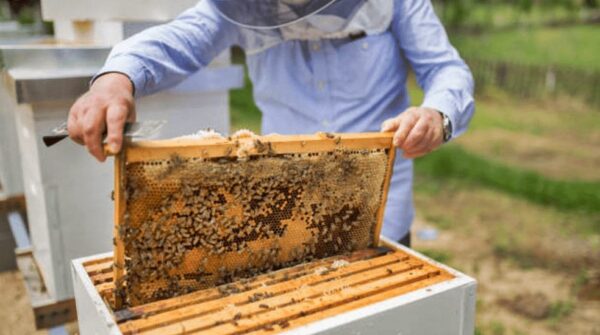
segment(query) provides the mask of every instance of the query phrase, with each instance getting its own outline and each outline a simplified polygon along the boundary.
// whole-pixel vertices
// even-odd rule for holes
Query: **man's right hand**
[[[104,132],[107,134],[107,142],[111,152],[118,153],[121,149],[125,122],[135,122],[135,104],[133,94],[133,85],[126,75],[119,73],[109,73],[101,76],[95,80],[88,92],[79,98],[71,108],[68,120],[68,130],[70,138],[81,145],[85,145],[90,153],[98,160],[102,162],[106,159],[102,144]]]

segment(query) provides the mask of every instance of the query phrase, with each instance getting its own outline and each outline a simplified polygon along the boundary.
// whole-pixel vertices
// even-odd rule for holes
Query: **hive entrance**
[[[116,304],[134,306],[179,295],[313,260],[364,249],[377,245],[383,209],[393,158],[390,135],[381,134],[358,134],[354,135],[274,136],[235,139],[179,140],[132,143],[117,160],[116,188],[117,212],[115,266]]]

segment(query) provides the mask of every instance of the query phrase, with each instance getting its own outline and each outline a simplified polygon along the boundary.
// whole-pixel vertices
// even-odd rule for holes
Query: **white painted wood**
[[[92,43],[96,45],[103,45],[112,46],[125,38],[124,33],[123,23],[110,21],[110,22],[86,21],[72,21],[71,20],[54,20],[54,32],[56,40],[63,42]]]
[[[86,272],[83,265],[87,261],[100,258],[111,257],[112,253],[100,255],[74,260],[71,267],[78,319],[79,332],[83,335],[91,334],[96,335],[114,335],[121,334],[110,312],[107,308]]]
[[[47,213],[44,188],[36,138],[34,115],[32,105],[18,105],[14,111],[16,120],[16,124],[22,161],[22,165],[26,199],[27,199],[27,211],[30,227],[31,241],[34,247],[34,254],[39,263],[41,273],[50,294],[55,297],[57,293],[55,277],[56,268],[53,263],[53,252],[57,247],[52,236],[52,228],[46,214]]]
[[[391,244],[396,248],[428,261],[451,272],[456,278],[374,304],[303,326],[283,333],[288,335],[327,334],[345,335],[350,334],[430,335],[447,334],[470,335],[474,333],[476,293],[476,280],[442,264],[436,262],[412,250],[391,242],[382,236],[382,240]],[[79,318],[81,335],[94,334],[119,334],[108,307],[104,304],[84,269],[82,264],[90,260],[112,257],[111,253],[73,260],[73,278],[76,288],[76,302],[79,315],[86,315]]]
[[[105,0],[101,1],[93,0],[41,0],[43,18],[49,21],[60,20],[85,21],[83,20],[104,21],[164,21],[172,19],[186,9],[194,6],[200,0]]]
[[[0,182],[2,185],[2,190],[0,190],[0,199],[22,195],[24,191],[23,186],[23,181],[21,169],[21,165],[16,128],[15,116],[13,112],[15,105],[8,92],[5,81],[0,80]]]

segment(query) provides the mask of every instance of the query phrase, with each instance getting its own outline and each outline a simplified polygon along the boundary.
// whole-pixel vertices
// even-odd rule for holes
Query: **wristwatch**
[[[452,137],[453,128],[452,125],[450,118],[445,114],[441,112],[439,112],[442,117],[443,121],[443,137],[444,143],[448,142]]]

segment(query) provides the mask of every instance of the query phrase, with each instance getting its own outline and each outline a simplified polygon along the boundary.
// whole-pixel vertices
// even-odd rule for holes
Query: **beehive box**
[[[296,328],[333,315],[387,299],[402,293],[452,280],[457,277],[444,269],[401,251],[395,246],[381,247],[379,237],[394,157],[390,134],[325,134],[290,136],[272,135],[260,138],[246,131],[228,138],[207,132],[202,139],[184,138],[167,141],[130,143],[115,160],[115,251],[112,259],[97,259],[76,263],[76,275],[89,295],[93,289],[107,310],[102,312],[118,331],[125,333],[177,334],[190,332],[229,333],[272,332]]]
[[[476,283],[473,279],[381,237],[380,244],[383,248],[365,250],[311,262],[213,288],[198,291],[178,297],[116,311],[111,308],[112,291],[114,287],[112,272],[112,253],[74,260],[72,266],[80,334],[270,334],[274,333],[303,334],[473,334],[476,296]]]

